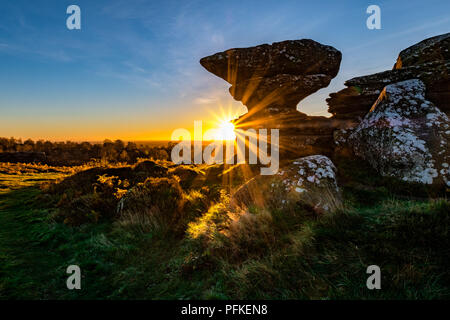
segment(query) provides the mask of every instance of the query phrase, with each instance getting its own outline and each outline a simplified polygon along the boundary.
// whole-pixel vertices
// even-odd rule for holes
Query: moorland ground
[[[446,299],[450,298],[449,249],[450,203],[443,192],[380,177],[365,162],[334,159],[338,170],[338,180],[343,192],[344,206],[332,213],[319,215],[305,206],[296,205],[288,210],[252,207],[231,211],[229,205],[230,193],[248,178],[238,166],[225,168],[221,165],[189,167],[183,166],[176,167],[165,161],[146,161],[133,165],[115,165],[101,168],[79,167],[51,167],[42,165],[0,164],[0,299]],[[135,209],[119,216],[115,209],[121,197],[135,186],[135,202],[143,204],[150,202],[160,209],[143,215]],[[82,290],[68,290],[66,286],[66,267],[73,264],[79,265],[82,272]],[[366,286],[366,267],[374,264],[381,267],[382,290],[368,290]],[[166,172],[163,177],[158,170]]]

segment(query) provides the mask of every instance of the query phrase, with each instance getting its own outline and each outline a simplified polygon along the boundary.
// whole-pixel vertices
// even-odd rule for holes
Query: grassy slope
[[[163,299],[180,298],[194,298],[204,290],[202,276],[198,276],[195,282],[190,279],[182,279],[171,273],[170,266],[163,262],[170,262],[180,265],[185,254],[179,240],[165,236],[163,239],[150,234],[143,236],[108,223],[87,225],[77,228],[51,222],[47,209],[39,207],[39,203],[34,199],[40,192],[36,182],[60,177],[60,175],[36,174],[25,178],[14,175],[1,175],[2,190],[0,197],[0,298],[43,299],[73,299],[132,298],[136,299],[148,297]],[[66,276],[65,270],[70,263],[81,266],[83,291],[68,291],[65,284]]]
[[[273,244],[259,243],[244,258],[234,259],[213,255],[198,248],[198,243],[190,239],[155,233],[141,234],[115,223],[86,224],[80,227],[71,227],[50,221],[48,212],[35,197],[40,192],[36,182],[61,177],[59,173],[36,173],[27,175],[0,175],[0,298],[61,299],[100,299],[105,298],[164,299],[213,298],[314,298],[365,298],[369,299],[388,298],[421,299],[450,298],[449,253],[450,206],[448,201],[395,199],[386,186],[363,189],[357,184],[368,177],[361,177],[357,183],[347,183],[346,192],[352,208],[329,217],[317,219],[296,216],[288,217],[282,213],[273,212],[273,226],[277,241]],[[72,263],[81,266],[83,278],[81,291],[67,291],[65,268]],[[371,264],[378,264],[382,270],[382,290],[372,291],[366,289],[366,267]]]

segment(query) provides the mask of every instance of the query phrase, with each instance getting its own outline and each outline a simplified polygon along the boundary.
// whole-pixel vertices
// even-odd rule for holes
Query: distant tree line
[[[35,141],[28,139],[24,141],[20,139],[10,138],[0,138],[0,153],[11,152],[9,153],[20,152],[34,152],[45,153],[46,159],[46,163],[50,165],[81,165],[93,161],[120,162],[133,163],[137,162],[139,158],[149,158],[165,160],[169,159],[172,146],[171,142],[160,146],[153,146],[149,144],[138,144],[134,142],[128,142],[126,143],[121,140],[112,141],[107,139],[102,143],[78,142],[67,141],[65,142],[54,142],[41,140]]]

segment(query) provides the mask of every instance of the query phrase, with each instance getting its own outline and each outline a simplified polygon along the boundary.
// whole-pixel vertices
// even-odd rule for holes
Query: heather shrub
[[[118,204],[117,211],[120,216],[120,223],[123,225],[134,225],[139,224],[139,229],[146,231],[156,230],[160,231],[175,230],[182,223],[184,216],[183,208],[186,200],[182,189],[177,179],[173,178],[147,178],[143,183],[139,183],[128,191],[121,199]]]
[[[128,180],[121,180],[116,176],[102,175],[98,177],[96,182],[92,184],[92,192],[84,193],[76,189],[68,189],[61,195],[57,204],[58,209],[53,216],[56,221],[64,221],[64,223],[71,225],[80,225],[86,223],[97,222],[101,219],[112,218],[116,216],[116,208],[118,201],[126,191],[125,188],[129,186]]]

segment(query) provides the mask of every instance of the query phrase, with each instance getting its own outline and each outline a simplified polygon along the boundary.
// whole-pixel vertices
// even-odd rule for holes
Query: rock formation
[[[425,98],[426,91],[424,83],[417,79],[412,79],[386,86],[381,93],[375,104],[359,125],[348,136],[347,141],[337,140],[338,143],[347,143],[352,147],[355,154],[367,160],[381,175],[396,177],[404,181],[450,186],[450,121],[446,114]]]
[[[351,79],[345,82],[347,88],[331,95],[327,101],[332,118],[308,116],[296,110],[296,105],[307,96],[328,85],[338,71],[342,54],[335,49],[310,40],[287,41],[249,48],[232,49],[201,59],[201,63],[207,70],[231,83],[230,92],[235,99],[244,103],[250,111],[234,122],[242,129],[280,128],[280,158],[289,164],[280,171],[290,171],[292,160],[307,155],[323,154],[329,156],[345,148],[351,156],[357,155],[369,161],[382,175],[397,177],[405,181],[450,186],[449,147],[450,83],[449,73],[450,65],[450,33],[427,39],[401,51],[392,70]],[[256,182],[251,182],[235,196],[249,195],[245,188]]]
[[[346,88],[336,93],[332,93],[327,100],[329,107],[328,111],[333,114],[335,119],[346,119],[361,120],[370,109],[382,90],[386,85],[410,79],[421,79],[426,86],[426,98],[435,104],[443,111],[450,115],[450,80],[449,76],[450,64],[450,32],[424,40],[400,52],[395,64],[393,70],[387,71],[365,76],[353,78],[345,82]]]
[[[330,159],[322,155],[315,155],[296,159],[282,169],[274,176],[264,176],[258,175],[239,188],[233,196],[232,202],[236,205],[256,205],[262,208],[269,207],[278,209],[287,207],[299,202],[310,207],[317,213],[322,213],[334,210],[341,206],[341,200],[340,191],[337,185],[336,178],[336,168]]]
[[[332,146],[332,133],[339,121],[331,121],[324,117],[310,117],[296,110],[296,106],[304,98],[322,88],[327,86],[336,75],[339,69],[341,58],[341,53],[333,47],[324,45],[309,39],[302,39],[261,45],[257,47],[232,49],[203,58],[199,61],[207,70],[231,83],[230,92],[233,97],[247,106],[249,112],[235,122],[241,129],[280,128],[280,153],[292,160],[300,155],[307,155],[319,153],[329,154]]]
[[[256,108],[269,114],[277,115],[281,113],[295,113],[298,102],[309,95],[328,85],[331,79],[335,77],[339,69],[341,58],[341,53],[332,47],[323,45],[311,39],[278,42],[271,45],[266,44],[253,47],[232,49],[200,59],[201,65],[214,74],[222,78],[231,84],[230,92],[233,97],[247,106],[250,112]]]

